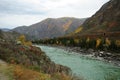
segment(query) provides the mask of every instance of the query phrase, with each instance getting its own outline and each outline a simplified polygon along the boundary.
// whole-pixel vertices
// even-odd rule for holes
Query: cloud
[[[80,9],[79,11],[77,10],[77,12],[81,12],[82,10],[86,10],[90,8],[92,9],[97,8],[99,7],[97,6],[101,7],[101,3],[102,5],[105,1],[109,1],[107,0],[91,0],[93,1],[87,0],[0,0],[0,10],[2,13],[17,14],[35,14],[35,15],[37,14],[42,15],[48,13],[52,11],[53,12],[57,12],[54,10],[59,10],[60,8],[60,11],[65,10],[71,10],[71,13],[73,9]],[[59,12],[58,14],[60,14]]]
[[[55,18],[58,17],[79,17],[77,18],[89,17],[95,13],[105,2],[110,1],[108,0],[0,0],[0,27],[8,27],[12,28],[16,26],[23,25],[28,25],[38,22],[36,21],[41,21],[41,20],[46,18],[49,17]]]
[[[12,1],[6,0],[1,0],[0,3],[0,11],[5,14],[7,13],[8,14],[36,14],[34,15],[39,14],[40,15],[41,14],[45,14],[46,12],[43,7],[43,6],[38,4],[37,1],[38,0],[32,1],[34,0],[27,1],[29,0],[10,0]]]
[[[3,15],[5,16],[1,16],[0,21],[0,28],[4,28],[4,26],[8,28],[14,28],[18,26],[28,25],[27,26],[32,24],[30,23],[34,24],[32,23],[40,22],[40,18],[43,19],[48,17],[36,15],[33,16],[29,15],[10,15],[12,16],[8,15]]]

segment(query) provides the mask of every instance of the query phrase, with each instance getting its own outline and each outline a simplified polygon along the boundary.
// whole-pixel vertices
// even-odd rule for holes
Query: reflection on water
[[[120,68],[112,65],[112,64],[107,63],[105,62],[90,58],[91,57],[85,57],[81,55],[71,52],[65,51],[61,49],[50,47],[44,46],[40,46],[43,51],[46,52],[46,53],[51,59],[53,61],[56,63],[64,65],[70,67],[72,69],[73,73],[77,75],[78,76],[84,77],[85,80],[120,80]]]

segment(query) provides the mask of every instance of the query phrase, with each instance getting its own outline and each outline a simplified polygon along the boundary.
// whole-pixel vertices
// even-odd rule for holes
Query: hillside
[[[1,39],[9,41],[14,41],[19,35],[20,37],[20,34],[16,32],[11,32],[7,31],[7,32],[0,29],[0,41]]]
[[[119,36],[120,30],[120,1],[118,0],[111,0],[105,4],[101,7],[99,11],[98,11],[91,17],[84,22],[82,26],[77,29],[76,31],[78,31],[77,34],[78,35],[86,35],[90,34],[88,35],[92,34],[97,35],[102,35],[104,34],[112,37],[113,36],[119,37],[120,39],[120,34]],[[83,28],[82,29],[82,30],[79,29]]]
[[[63,17],[65,18],[55,18],[57,19],[53,18],[48,18],[38,23],[34,24],[30,26],[24,26],[18,27],[12,30],[13,31],[14,31],[24,34],[31,36],[32,39],[37,39],[52,38],[57,37],[64,36],[64,35],[72,32],[76,29],[86,20],[85,18],[81,19],[73,18]]]
[[[11,80],[37,80],[35,79],[40,80],[76,80],[76,79],[72,77],[70,73],[71,73],[71,69],[65,66],[59,65],[60,64],[55,64],[41,49],[31,45],[26,45],[24,41],[24,43],[25,44],[18,44],[16,40],[17,37],[13,36],[10,40],[9,38],[10,34],[9,35],[4,32],[0,31],[0,77],[1,75],[0,79]],[[6,36],[4,36],[5,34]],[[7,38],[5,37],[7,36]],[[21,40],[23,41],[25,40]],[[1,61],[2,60],[4,61]]]

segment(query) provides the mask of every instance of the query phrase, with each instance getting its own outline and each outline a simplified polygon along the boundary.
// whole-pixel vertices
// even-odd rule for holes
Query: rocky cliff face
[[[83,26],[83,30],[81,31],[83,34],[86,33],[87,33],[87,34],[92,32],[95,33],[110,32],[120,32],[120,0],[110,0],[110,1],[103,5],[100,10],[95,13],[92,17],[86,20],[82,26]]]
[[[18,33],[26,34],[30,36],[34,39],[39,39],[48,38],[59,37],[72,32],[80,26],[86,19],[82,19],[70,18],[65,17],[63,18],[59,18],[53,19],[55,18],[49,18],[44,20],[40,22],[27,27],[27,26],[18,27],[12,30],[13,31],[20,32]]]

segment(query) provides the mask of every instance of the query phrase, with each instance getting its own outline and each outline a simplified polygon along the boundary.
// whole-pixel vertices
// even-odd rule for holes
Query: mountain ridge
[[[77,28],[73,33],[65,36],[63,37],[73,37],[86,38],[90,37],[88,38],[108,38],[114,40],[119,40],[120,38],[120,34],[119,36],[120,32],[120,1],[118,0],[111,0],[109,1],[102,6],[97,12],[87,19],[86,19],[84,23]]]
[[[48,18],[40,22],[33,24],[29,26],[24,26],[18,27],[13,29],[12,31],[14,31],[24,34],[28,35],[35,39],[38,39],[51,38],[63,36],[74,31],[76,28],[77,30],[77,26],[78,28],[80,24],[81,25],[86,19],[87,18],[82,18],[82,19],[70,17],[71,18],[67,17],[64,17],[60,18]]]
[[[83,30],[77,33],[80,34],[78,35],[84,34],[95,33],[93,34],[98,33],[115,32],[119,32],[120,30],[120,26],[119,28],[120,24],[120,1],[118,0],[110,0],[110,1],[104,4],[95,14],[84,22],[82,26],[83,28]]]
[[[11,30],[12,29],[6,28],[0,28],[0,30],[7,32]]]

